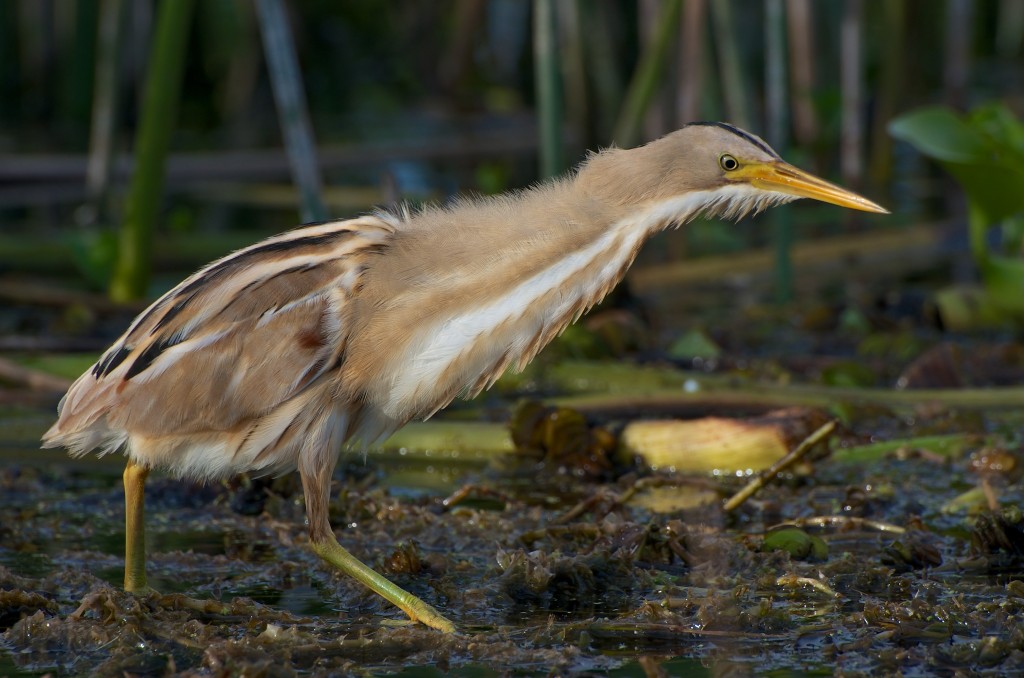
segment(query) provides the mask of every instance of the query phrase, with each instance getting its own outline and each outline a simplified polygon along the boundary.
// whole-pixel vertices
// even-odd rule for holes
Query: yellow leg
[[[352,577],[402,610],[413,620],[450,634],[456,630],[455,625],[430,605],[401,588],[360,561],[338,543],[328,520],[328,505],[331,477],[333,469],[333,459],[313,459],[300,464],[300,475],[304,489],[311,547],[321,558]]]
[[[455,625],[433,607],[419,598],[401,588],[360,561],[338,543],[332,536],[311,543],[312,549],[323,559],[357,580],[401,609],[413,620],[447,633],[456,631]]]
[[[151,591],[147,584],[145,568],[144,484],[149,472],[148,468],[129,460],[124,471],[123,478],[125,493],[126,521],[126,538],[124,587],[126,591],[134,593],[147,593]]]

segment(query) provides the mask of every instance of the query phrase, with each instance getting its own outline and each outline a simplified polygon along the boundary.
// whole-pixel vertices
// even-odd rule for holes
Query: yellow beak
[[[757,188],[808,198],[862,211],[889,214],[888,210],[865,198],[781,161],[763,163],[749,163],[729,174],[730,179],[742,181]]]

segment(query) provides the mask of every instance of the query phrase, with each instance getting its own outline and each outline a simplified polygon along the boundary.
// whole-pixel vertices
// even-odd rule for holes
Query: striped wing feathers
[[[301,228],[254,245],[207,266],[161,297],[134,321],[124,335],[74,384],[61,403],[59,420],[43,439],[48,446],[66,445],[78,455],[98,446],[113,450],[130,436],[133,440],[232,434],[245,439],[256,427],[256,422],[307,391],[320,377],[338,368],[343,358],[351,319],[351,298],[358,293],[360,278],[369,260],[386,246],[394,226],[374,216]]]

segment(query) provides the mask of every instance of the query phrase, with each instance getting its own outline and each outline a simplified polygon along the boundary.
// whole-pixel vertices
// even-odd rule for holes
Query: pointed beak
[[[848,208],[869,212],[888,214],[888,210],[865,198],[781,161],[763,163],[751,163],[743,166],[731,174],[731,178],[747,183],[756,188],[778,192],[805,198],[810,198]]]

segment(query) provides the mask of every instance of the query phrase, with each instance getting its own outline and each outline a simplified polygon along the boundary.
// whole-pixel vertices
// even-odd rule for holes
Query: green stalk
[[[536,96],[539,111],[540,133],[540,173],[542,180],[560,174],[563,169],[562,136],[562,106],[559,57],[557,47],[557,28],[554,4],[552,0],[534,0],[534,61]]]
[[[972,255],[979,268],[984,269],[989,261],[990,255],[986,239],[989,226],[991,222],[985,210],[975,201],[968,199],[968,228],[969,244]]]
[[[93,85],[93,72],[92,65],[95,60],[97,36],[96,27],[99,15],[96,0],[81,0],[73,5],[74,31],[71,48],[62,63],[64,80],[62,90],[63,100],[61,104],[64,118],[78,124],[86,124],[89,118],[89,100]],[[71,9],[64,5],[65,12]]]
[[[583,34],[588,37],[583,42],[584,55],[586,62],[588,76],[592,82],[594,92],[592,110],[594,118],[593,126],[599,138],[607,139],[613,132],[615,110],[623,99],[623,79],[620,68],[622,57],[616,48],[610,13],[616,8],[607,3],[596,3],[589,0],[577,0]]]
[[[782,0],[768,0],[765,6],[766,14],[765,24],[766,60],[766,112],[769,143],[784,156],[786,155],[788,122],[786,111],[786,36]],[[775,246],[775,289],[777,301],[781,304],[789,303],[794,297],[791,249],[793,237],[792,221],[789,210],[780,210],[771,213]]]
[[[585,53],[586,47],[585,42],[594,37],[585,34],[582,23],[582,14],[578,0],[572,0],[556,4],[556,20],[559,31],[559,47],[562,81],[561,99],[565,106],[565,119],[572,133],[570,136],[574,141],[570,156],[581,154],[584,148],[589,116],[595,100],[588,88]]]
[[[614,133],[614,141],[619,145],[627,148],[636,145],[640,140],[640,131],[644,116],[662,80],[662,74],[666,64],[668,52],[679,30],[682,5],[681,0],[666,0],[657,19],[658,25],[652,41],[648,43],[644,50],[629,87]]]
[[[886,2],[879,7],[883,11],[881,32],[884,39],[881,49],[883,53],[878,62],[879,74],[874,104],[869,174],[875,186],[889,191],[893,165],[891,137],[886,128],[888,121],[894,117],[903,94],[906,69],[905,49],[907,45],[907,4],[903,2]]]
[[[145,297],[150,275],[153,227],[160,207],[165,176],[165,164],[180,97],[181,83],[191,16],[194,0],[165,0],[160,3],[155,29],[154,43],[148,66],[140,121],[135,144],[135,168],[128,195],[124,221],[120,231],[118,252],[109,292],[112,299],[121,303]]]
[[[779,210],[772,213],[770,220],[772,224],[775,254],[775,295],[777,303],[784,305],[790,303],[794,297],[793,267],[792,263],[793,231],[793,224],[790,210]]]
[[[746,95],[747,87],[744,78],[738,41],[738,23],[734,21],[731,0],[712,0],[710,4],[714,40],[718,53],[721,83],[725,105],[727,120],[745,129],[750,129],[751,108]]]

